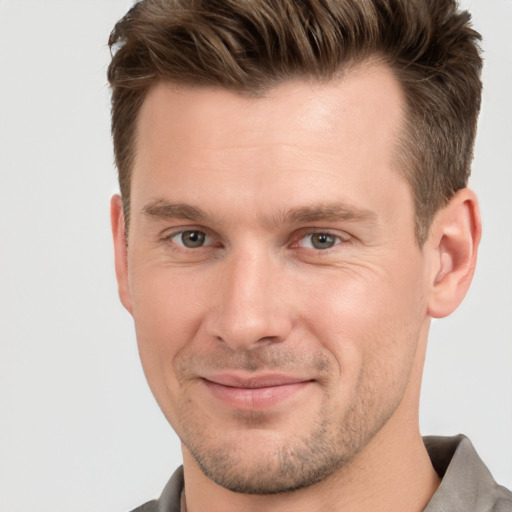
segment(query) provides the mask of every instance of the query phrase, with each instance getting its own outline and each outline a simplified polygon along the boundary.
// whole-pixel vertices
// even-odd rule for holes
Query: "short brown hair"
[[[260,95],[273,86],[287,79],[300,77],[327,80],[333,77],[345,66],[376,57],[390,66],[404,91],[407,110],[400,142],[401,169],[411,185],[415,203],[415,227],[420,246],[425,241],[433,216],[457,191],[467,185],[481,97],[479,34],[470,27],[470,13],[459,11],[455,0],[141,0],[117,23],[110,36],[109,43],[113,55],[107,76],[112,88],[112,131],[124,211],[128,218],[130,201],[130,182],[135,150],[137,117],[148,90],[157,82],[168,81],[182,85],[222,87],[239,93]]]

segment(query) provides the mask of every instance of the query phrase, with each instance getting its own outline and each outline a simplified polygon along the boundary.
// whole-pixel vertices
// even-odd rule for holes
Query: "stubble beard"
[[[305,439],[288,439],[285,444],[270,452],[266,446],[257,447],[259,453],[248,454],[232,445],[206,449],[191,442],[185,444],[198,464],[205,476],[217,484],[233,492],[246,494],[267,495],[290,492],[309,486],[323,480],[338,470],[346,461],[331,444],[324,425],[320,425]]]
[[[233,492],[256,495],[267,495],[291,492],[311,486],[330,477],[349,464],[385,424],[401,402],[398,397],[392,402],[383,403],[378,399],[382,396],[373,389],[360,389],[359,400],[347,409],[343,417],[334,418],[328,414],[326,405],[322,406],[317,420],[309,433],[296,434],[284,438],[280,446],[269,450],[258,437],[247,452],[244,447],[236,446],[231,439],[208,446],[211,436],[207,433],[199,431],[191,418],[184,422],[181,437],[182,442],[194,458],[204,475],[217,484]],[[258,451],[253,451],[256,444]]]

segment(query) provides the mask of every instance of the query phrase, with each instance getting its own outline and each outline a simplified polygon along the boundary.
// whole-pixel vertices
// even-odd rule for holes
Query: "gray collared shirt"
[[[433,467],[443,480],[424,512],[512,512],[512,493],[496,483],[491,474],[476,452],[468,438],[462,435],[454,437],[425,437],[424,442],[432,462]]]
[[[463,434],[453,437],[425,437],[424,441],[434,468],[442,479],[441,484],[429,503],[424,512],[512,512],[512,493],[495,482],[489,471],[477,454],[469,440]],[[183,470],[181,466],[174,474],[164,489],[160,498],[137,508],[132,512],[183,512],[180,505],[183,486]]]

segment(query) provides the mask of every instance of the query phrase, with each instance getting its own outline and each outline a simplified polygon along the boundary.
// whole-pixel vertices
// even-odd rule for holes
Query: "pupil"
[[[204,242],[205,234],[199,231],[187,231],[182,234],[182,240],[183,244],[187,247],[197,247],[201,246]]]

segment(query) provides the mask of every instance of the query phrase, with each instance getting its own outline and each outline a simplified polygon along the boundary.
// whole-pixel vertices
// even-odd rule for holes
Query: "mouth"
[[[314,382],[314,380],[276,374],[265,374],[246,378],[233,374],[219,374],[203,378],[203,381],[213,397],[229,407],[244,410],[263,410],[282,403],[296,395]]]

